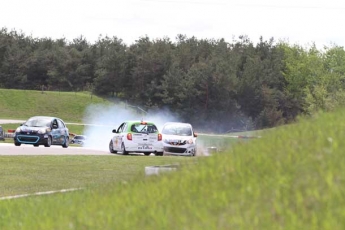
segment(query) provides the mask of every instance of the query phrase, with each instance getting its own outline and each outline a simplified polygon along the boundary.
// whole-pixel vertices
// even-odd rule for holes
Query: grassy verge
[[[94,187],[111,184],[118,182],[128,181],[135,177],[144,177],[144,166],[168,164],[183,164],[195,160],[195,158],[185,157],[156,157],[134,156],[126,156],[110,155],[108,156],[0,156],[0,178],[1,184],[0,193],[0,197],[12,195],[38,192],[71,188],[77,188]]]
[[[197,164],[191,164],[173,173],[158,176],[138,177],[127,183],[118,182],[105,184],[96,189],[91,188],[66,194],[18,199],[0,202],[0,228],[5,229],[246,229],[344,229],[345,221],[343,207],[345,203],[345,172],[344,143],[345,130],[344,109],[333,114],[321,114],[310,120],[302,120],[299,124],[282,127],[266,134],[261,138],[237,145],[225,152],[216,154],[211,157],[197,158]]]
[[[86,108],[91,104],[108,104],[109,102],[103,99],[93,95],[92,97],[88,92],[80,92],[76,93],[72,92],[66,92],[46,91],[43,93],[40,91],[26,90],[0,89],[0,105],[1,117],[10,119],[14,118],[24,120],[32,116],[38,115],[57,116],[68,122],[81,122]]]

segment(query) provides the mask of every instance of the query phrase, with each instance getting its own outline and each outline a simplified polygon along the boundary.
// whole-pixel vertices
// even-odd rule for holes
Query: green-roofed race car
[[[125,121],[116,129],[111,130],[115,134],[110,141],[109,146],[109,151],[112,153],[121,153],[126,156],[129,153],[143,153],[147,156],[152,153],[158,156],[163,156],[163,151],[162,136],[159,132],[157,126],[153,122],[135,121]]]

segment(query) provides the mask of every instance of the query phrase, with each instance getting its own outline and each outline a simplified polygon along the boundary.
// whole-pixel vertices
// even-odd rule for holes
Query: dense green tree
[[[126,51],[127,47],[122,40],[115,37],[112,38],[107,37],[98,39],[95,47],[99,50],[97,56],[97,60],[95,70],[95,78],[94,82],[95,92],[100,95],[110,95],[115,96],[121,94],[123,91],[123,84],[126,78],[126,74],[127,56]]]
[[[262,37],[256,45],[245,35],[228,43],[223,39],[199,39],[178,34],[174,43],[168,38],[150,40],[148,36],[142,37],[129,46],[117,37],[101,37],[91,45],[83,35],[69,42],[64,38],[55,40],[48,38],[33,38],[24,34],[2,28],[0,32],[0,87],[9,88],[74,91],[87,90],[105,97],[115,97],[133,105],[138,105],[146,110],[164,108],[168,109],[183,121],[191,122],[197,127],[207,130],[221,132],[242,129],[265,128],[293,122],[299,114],[312,114],[320,110],[331,110],[339,106],[345,106],[345,52],[343,47],[336,46],[326,47],[322,50],[317,49],[315,45],[306,48],[282,42],[276,43],[273,38],[265,41]]]
[[[1,62],[0,77],[2,86],[8,88],[28,88],[24,86],[28,81],[28,77],[27,74],[29,58],[32,51],[32,38],[28,37],[21,33],[17,33],[16,31],[7,32],[4,28],[1,32],[1,38],[0,42],[1,52]]]
[[[132,101],[142,104],[148,107],[156,107],[162,105],[159,95],[159,91],[161,87],[163,77],[169,69],[172,63],[174,46],[171,41],[167,38],[152,40],[152,41],[147,37],[142,37],[134,44],[129,48],[129,52],[131,63],[131,72],[128,80],[131,85],[127,85],[127,98]]]
[[[67,68],[69,69],[68,80],[71,87],[76,91],[83,90],[86,85],[93,82],[95,67],[96,62],[95,53],[93,48],[85,38],[82,36],[74,40],[68,47],[69,53],[71,57],[67,64]]]

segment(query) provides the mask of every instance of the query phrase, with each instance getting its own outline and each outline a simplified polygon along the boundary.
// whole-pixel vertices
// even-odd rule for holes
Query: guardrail
[[[14,137],[14,133],[4,133],[4,138],[13,138]]]
[[[13,129],[8,129],[10,130],[6,130],[8,131],[4,133],[4,138],[13,138],[14,137],[14,133],[16,131]]]

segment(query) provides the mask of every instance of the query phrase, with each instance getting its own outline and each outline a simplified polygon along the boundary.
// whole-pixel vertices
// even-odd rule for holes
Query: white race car
[[[172,122],[168,122],[163,125],[162,131],[162,135],[164,151],[164,155],[171,155],[192,156],[196,156],[196,144],[197,134],[193,130],[192,125],[188,123]]]
[[[153,122],[135,121],[126,121],[121,124],[118,128],[113,130],[114,135],[110,141],[109,146],[109,151],[112,153],[121,153],[126,156],[129,153],[143,153],[148,156],[153,153],[157,156],[163,156],[162,136],[159,132],[156,126]]]

